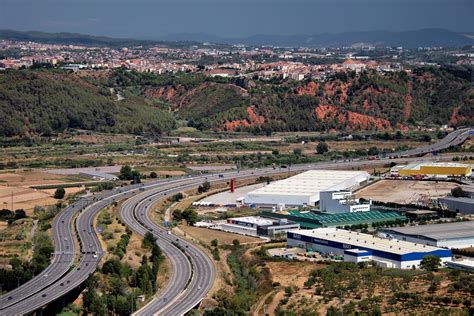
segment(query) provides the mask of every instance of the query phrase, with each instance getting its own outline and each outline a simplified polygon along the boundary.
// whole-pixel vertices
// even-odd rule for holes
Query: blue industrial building
[[[320,228],[311,230],[292,230],[287,233],[287,239],[288,247],[297,247],[314,250],[324,254],[343,256],[345,261],[359,263],[357,262],[372,261],[383,267],[408,269],[414,267],[419,267],[420,263],[425,256],[432,255],[439,257],[442,262],[451,261],[452,257],[451,250],[431,246],[393,239],[384,239],[372,235],[334,228]]]

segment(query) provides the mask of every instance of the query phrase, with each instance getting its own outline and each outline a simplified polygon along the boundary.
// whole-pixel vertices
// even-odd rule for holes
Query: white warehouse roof
[[[319,199],[319,193],[322,191],[337,190],[347,190],[358,186],[363,182],[369,179],[370,175],[364,171],[327,170],[310,170],[286,179],[274,182],[264,187],[253,191],[246,194],[245,203],[250,204],[275,205],[279,204],[292,205],[314,205]]]
[[[393,239],[385,239],[371,235],[334,228],[319,228],[311,230],[291,230],[290,233],[307,236],[313,238],[341,243],[350,245],[354,247],[358,247],[387,252],[401,255],[419,252],[430,252],[440,250],[440,248],[431,246]]]
[[[273,225],[273,222],[276,220],[272,220],[258,216],[249,216],[245,217],[240,217],[228,218],[228,220],[231,220],[235,222],[239,222],[243,223],[254,224],[262,226],[267,225]]]

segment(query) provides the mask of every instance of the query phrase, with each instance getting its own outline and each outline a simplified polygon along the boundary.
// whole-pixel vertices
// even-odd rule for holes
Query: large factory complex
[[[330,191],[351,190],[365,183],[369,180],[370,176],[367,172],[363,171],[322,170],[310,170],[286,179],[274,182],[264,187],[248,193],[245,197],[245,203],[250,205],[253,204],[261,206],[273,206],[277,205],[282,206],[315,206],[320,199],[320,193],[324,191]]]
[[[418,267],[422,259],[427,255],[434,255],[440,258],[442,262],[451,261],[452,255],[451,250],[439,248],[427,245],[392,239],[383,239],[372,235],[333,228],[321,228],[312,230],[296,230],[288,232],[288,246],[315,250],[321,253],[338,255],[344,257],[344,261],[352,262],[375,261],[378,265],[389,268],[395,268],[408,269],[414,267]]]
[[[310,170],[285,179],[269,183],[246,192],[244,197],[236,199],[244,206],[258,209],[258,216],[233,217],[210,224],[206,222],[207,227],[241,234],[271,238],[286,235],[288,248],[296,247],[317,252],[325,256],[342,258],[346,261],[355,262],[372,261],[383,267],[392,268],[417,268],[425,256],[432,255],[439,257],[443,263],[452,261],[452,249],[474,248],[474,221],[467,220],[428,225],[412,224],[408,225],[408,211],[378,206],[372,200],[357,198],[354,193],[375,183],[366,171],[327,170]],[[440,181],[461,181],[472,174],[472,168],[470,164],[450,163],[430,163],[424,162],[395,167],[390,170],[390,176],[396,175],[400,178],[384,181],[413,181],[427,179],[426,185],[435,185]],[[455,216],[461,214],[471,214],[469,207],[459,207],[460,203],[474,206],[474,194],[459,198],[448,195],[439,196],[437,205],[443,207],[444,203],[456,203]],[[432,211],[424,210],[419,213],[430,214],[438,214]]]
[[[412,163],[412,164],[396,166],[391,169],[391,173],[395,175],[397,174],[401,176],[415,176],[438,177],[445,177],[449,176],[456,177],[466,177],[472,175],[472,166],[468,164],[454,163],[448,163],[444,162],[440,163],[426,162],[420,163]]]

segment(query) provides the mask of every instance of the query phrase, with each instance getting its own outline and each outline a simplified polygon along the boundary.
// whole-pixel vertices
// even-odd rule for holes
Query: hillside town
[[[108,1],[4,0],[0,5],[0,315],[117,316],[201,316],[474,315],[474,23],[474,0],[310,0],[247,1],[243,0],[132,0]]]
[[[459,49],[436,47],[421,47],[414,49],[399,47],[377,47],[373,46],[314,49],[307,48],[257,47],[238,45],[219,45],[208,43],[187,46],[167,45],[144,47],[123,47],[119,48],[52,44],[6,40],[0,40],[0,69],[39,67],[57,67],[72,71],[93,70],[97,71],[124,68],[141,72],[149,72],[158,74],[184,72],[189,73],[201,72],[212,77],[242,77],[268,80],[281,79],[300,81],[305,79],[324,80],[335,73],[342,72],[360,72],[367,69],[383,73],[403,70],[409,72],[413,67],[428,66],[438,66],[447,59],[451,60],[453,65],[474,65],[474,46]]]

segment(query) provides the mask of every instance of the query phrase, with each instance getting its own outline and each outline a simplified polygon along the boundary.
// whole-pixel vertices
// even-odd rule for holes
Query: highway
[[[213,182],[228,181],[233,178],[251,178],[281,173],[286,171],[284,169],[263,168],[240,171],[225,172],[220,174],[204,175],[163,183],[160,187],[140,193],[123,203],[120,213],[123,220],[133,231],[143,236],[147,232],[151,232],[157,240],[158,245],[170,259],[173,269],[172,277],[167,287],[163,290],[143,308],[133,315],[182,315],[189,311],[204,298],[212,286],[216,273],[212,262],[202,250],[185,239],[168,232],[166,228],[152,221],[150,217],[151,206],[159,201],[179,192],[195,188],[205,181]],[[335,169],[351,167],[361,167],[374,165],[374,161],[361,161],[329,162],[293,166],[287,171],[298,172],[313,169]],[[403,162],[411,161],[415,159],[395,159],[390,161]]]
[[[462,129],[456,130],[450,133],[445,137],[439,141],[433,144],[424,146],[409,150],[400,152],[399,153],[391,154],[399,157],[403,157],[418,156],[434,152],[438,152],[445,149],[455,146],[461,145],[470,135],[472,136],[473,128],[464,128]]]
[[[325,162],[302,165],[295,165],[288,168],[265,168],[221,173],[222,178],[217,175],[203,175],[167,180],[161,180],[143,185],[134,185],[118,188],[76,201],[60,213],[55,219],[52,227],[55,245],[55,254],[51,264],[40,274],[20,287],[0,297],[0,315],[17,315],[32,312],[59,298],[85,281],[89,275],[95,271],[103,254],[93,223],[94,219],[101,210],[115,201],[127,199],[121,210],[122,217],[130,228],[141,235],[150,230],[158,239],[159,245],[172,262],[173,276],[167,287],[161,291],[159,296],[155,298],[136,314],[140,315],[161,314],[178,315],[188,311],[200,302],[212,285],[215,275],[215,271],[212,262],[200,249],[182,238],[168,234],[162,227],[150,220],[148,212],[151,205],[163,198],[173,194],[199,185],[206,180],[210,182],[226,181],[232,178],[255,177],[286,172],[304,171],[310,169],[334,169],[351,167],[356,168],[383,163],[383,161],[358,160],[358,161]],[[463,129],[452,133],[438,143],[430,146],[431,150],[437,150],[466,140],[468,129]],[[73,266],[78,251],[75,247],[73,235],[74,230],[81,244],[80,261]],[[412,158],[397,158],[389,161],[404,163],[416,160]],[[75,215],[79,212],[78,216],[74,223]],[[412,155],[418,155],[423,150]],[[182,245],[180,250],[176,245]]]
[[[50,265],[38,275],[34,278],[21,286],[5,294],[0,297],[0,310],[17,303],[34,294],[36,289],[45,288],[63,276],[69,270],[73,263],[76,250],[71,228],[74,216],[78,211],[91,202],[86,199],[82,199],[64,209],[60,214],[56,216],[52,224],[53,230],[53,236],[55,248],[54,256]]]
[[[132,186],[127,190],[117,189],[99,194],[94,197],[86,198],[76,202],[59,214],[53,222],[53,228],[55,244],[55,255],[52,262],[42,273],[18,288],[2,296],[7,301],[0,311],[0,315],[18,315],[31,312],[62,296],[85,281],[90,273],[94,272],[102,255],[102,250],[96,233],[92,226],[94,218],[103,208],[116,200],[132,196],[138,190],[136,186]],[[78,264],[72,269],[76,252],[72,229],[75,215],[79,212],[75,230],[81,243],[81,256]],[[98,256],[92,253],[98,251]]]

